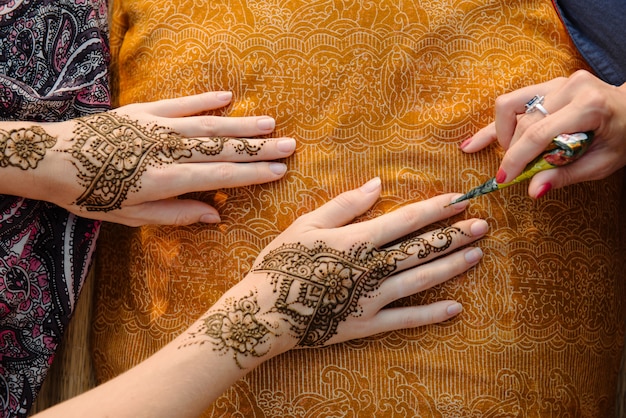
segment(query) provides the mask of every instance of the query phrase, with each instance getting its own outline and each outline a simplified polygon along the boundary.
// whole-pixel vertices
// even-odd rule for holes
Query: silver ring
[[[535,95],[530,101],[526,103],[525,108],[526,108],[525,113],[528,114],[533,112],[537,110],[545,116],[549,116],[549,112],[542,105],[544,101],[544,96]]]

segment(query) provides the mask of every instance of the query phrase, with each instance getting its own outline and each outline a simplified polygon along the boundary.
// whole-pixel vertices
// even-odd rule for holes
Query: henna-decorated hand
[[[80,396],[45,411],[40,417],[197,417],[229,387],[263,361],[293,348],[321,346],[392,330],[441,322],[461,312],[461,305],[454,301],[440,301],[429,305],[391,308],[386,305],[396,300],[422,291],[464,272],[478,262],[483,255],[479,248],[458,249],[482,237],[488,231],[486,222],[475,219],[462,221],[443,229],[433,229],[411,239],[406,236],[435,222],[459,213],[467,206],[467,201],[444,208],[456,195],[445,195],[410,205],[375,219],[346,225],[373,205],[380,193],[380,181],[376,178],[359,189],[342,194],[317,210],[301,217],[262,252],[250,273],[226,294],[183,334],[131,370]]]
[[[4,181],[0,193],[11,194],[52,202],[82,216],[135,226],[143,224],[188,224],[196,222],[219,222],[219,216],[215,208],[203,202],[174,198],[185,193],[263,183],[280,179],[286,171],[286,164],[267,161],[290,156],[296,148],[292,138],[248,139],[254,136],[270,134],[275,126],[271,117],[216,117],[197,114],[228,105],[232,96],[229,92],[213,92],[193,96],[125,106],[109,112],[58,123],[14,126],[9,123],[0,125],[0,167],[7,173],[25,181]]]
[[[407,206],[375,219],[346,225],[373,205],[380,192],[380,179],[374,179],[358,189],[342,194],[317,210],[301,217],[262,252],[247,277],[224,296],[180,343],[180,348],[210,342],[216,351],[232,358],[239,368],[248,368],[267,358],[295,347],[321,346],[402,328],[419,326],[446,320],[461,312],[461,305],[453,301],[441,301],[430,305],[398,308],[383,308],[393,301],[422,291],[460,274],[478,262],[482,256],[480,248],[457,249],[482,237],[488,230],[486,221],[474,219],[462,221],[442,229],[435,229],[415,237],[398,240],[433,223],[461,212],[468,202],[445,207],[456,195],[444,195]]]
[[[543,196],[548,190],[584,181],[602,179],[626,165],[626,84],[619,87],[607,84],[586,71],[581,70],[566,78],[559,78],[540,84],[526,87],[498,97],[496,104],[495,121],[464,142],[461,147],[464,152],[477,152],[496,140],[506,149],[497,178],[499,182],[507,182],[518,176],[526,165],[545,150],[553,138],[562,133],[594,131],[594,141],[580,160],[570,165],[553,169],[535,174],[528,187],[530,195],[537,198]],[[545,96],[543,105],[549,113],[547,117],[538,112],[525,114],[525,104],[535,95]]]

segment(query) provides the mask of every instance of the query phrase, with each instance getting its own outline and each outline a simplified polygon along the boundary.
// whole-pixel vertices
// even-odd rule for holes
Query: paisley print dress
[[[89,266],[99,228],[98,222],[77,217],[54,205],[13,196],[0,195],[0,417],[25,417],[42,384],[71,315]],[[59,121],[109,109],[108,68],[107,0],[62,0],[58,1],[0,0],[0,120]]]

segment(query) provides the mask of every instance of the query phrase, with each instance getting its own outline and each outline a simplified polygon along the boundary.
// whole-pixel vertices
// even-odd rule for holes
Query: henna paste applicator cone
[[[570,164],[580,158],[588,148],[592,141],[594,134],[591,132],[568,134],[561,134],[554,138],[545,152],[527,165],[521,174],[511,181],[506,183],[497,183],[495,177],[476,187],[446,206],[487,194],[510,186],[532,178],[537,173],[546,170]]]

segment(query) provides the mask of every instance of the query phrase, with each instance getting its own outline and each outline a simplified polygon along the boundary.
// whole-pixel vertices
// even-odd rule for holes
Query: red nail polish
[[[473,138],[471,137],[469,138],[464,140],[459,146],[462,151],[467,145],[469,145],[471,143]]]
[[[549,192],[552,188],[552,186],[550,183],[546,183],[540,187],[538,192],[536,196],[536,199],[539,199]]]
[[[507,174],[500,168],[497,173],[496,178],[496,182],[500,184],[501,183],[502,183],[506,180]]]

